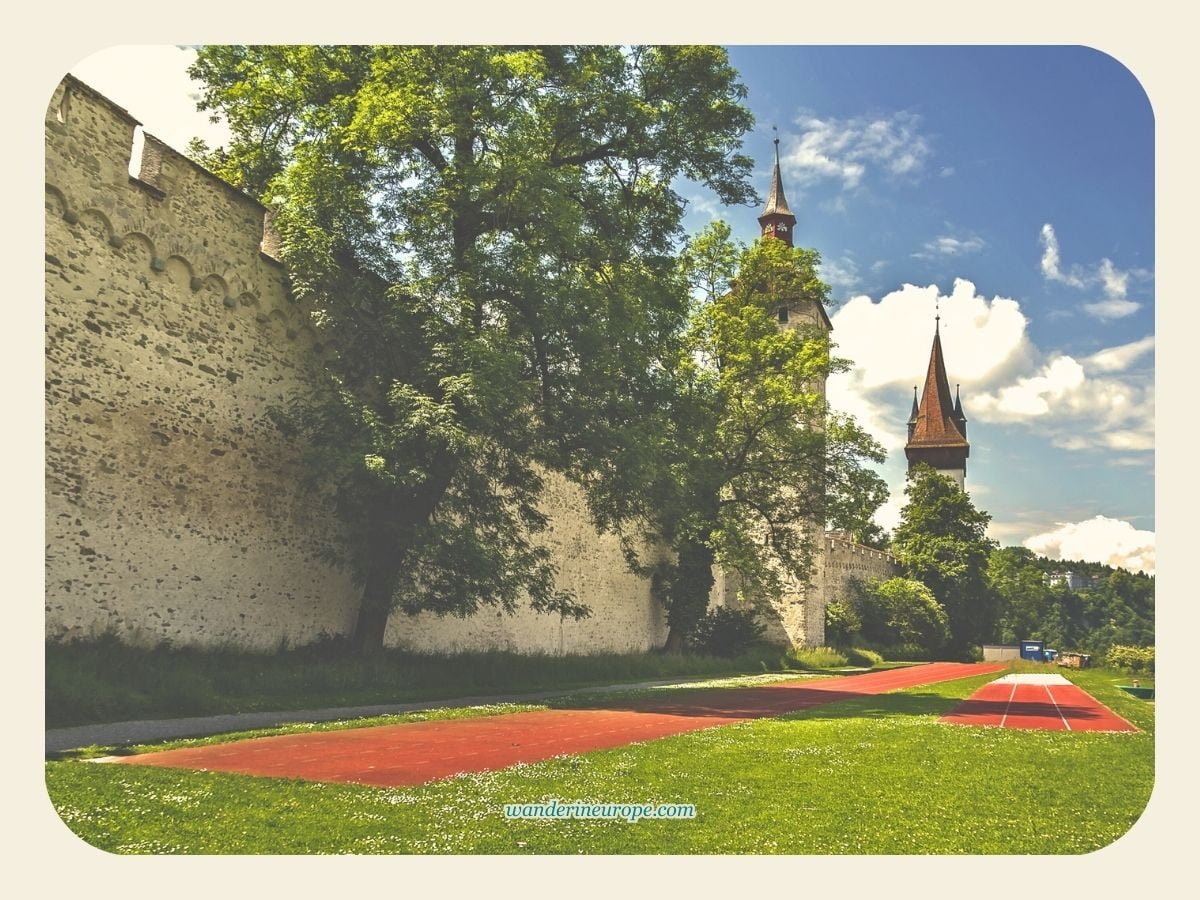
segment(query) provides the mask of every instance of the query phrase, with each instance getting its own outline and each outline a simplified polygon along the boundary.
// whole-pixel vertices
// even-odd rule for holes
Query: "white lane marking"
[[[1014,683],[1006,708],[1000,723],[1000,727],[1004,727],[1018,684]]]
[[[1063,714],[1048,685],[1045,687],[1046,691],[1049,696],[1065,726],[1068,731],[1072,730],[1070,725]]]

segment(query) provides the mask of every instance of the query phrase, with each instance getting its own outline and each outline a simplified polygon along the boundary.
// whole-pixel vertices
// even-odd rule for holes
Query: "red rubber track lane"
[[[676,734],[782,714],[848,699],[998,671],[1004,666],[989,664],[937,663],[806,683],[782,683],[750,688],[692,691],[673,699],[670,692],[626,702],[597,700],[597,708],[544,710],[474,718],[368,727],[315,733],[274,736],[192,748],[183,748],[119,758],[118,763],[220,771],[262,776],[382,786],[411,786],[464,773],[487,771],[564,755],[613,748]]]
[[[1137,728],[1113,712],[1074,684],[1054,684],[1050,685],[997,681],[986,685],[940,720],[949,724],[1061,731],[1136,732]]]

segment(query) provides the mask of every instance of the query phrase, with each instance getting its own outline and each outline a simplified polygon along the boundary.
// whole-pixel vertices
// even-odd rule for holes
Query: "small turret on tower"
[[[967,421],[962,408],[960,396],[960,391],[961,385],[956,384],[956,391],[954,411],[954,420],[964,438],[967,436]]]

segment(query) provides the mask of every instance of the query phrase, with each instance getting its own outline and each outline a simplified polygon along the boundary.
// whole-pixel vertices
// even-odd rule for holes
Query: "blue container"
[[[1043,641],[1034,641],[1026,640],[1020,642],[1020,655],[1021,659],[1040,662],[1045,661],[1045,647]]]

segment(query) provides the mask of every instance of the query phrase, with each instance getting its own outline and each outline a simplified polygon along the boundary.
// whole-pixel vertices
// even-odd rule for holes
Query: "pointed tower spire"
[[[908,428],[908,439],[911,440],[917,423],[919,409],[918,402],[918,388],[915,384],[913,388],[914,391],[911,414],[907,424]]]
[[[951,400],[940,336],[940,314],[935,321],[935,333],[923,391],[916,409],[915,424],[910,418],[910,435],[905,448],[910,470],[919,463],[927,463],[937,470],[954,478],[961,488],[965,483],[966,460],[969,455],[969,445],[965,437],[965,418],[961,414],[961,401]]]
[[[792,231],[797,220],[789,209],[783,187],[779,159],[779,140],[776,129],[776,136],[774,140],[774,165],[769,193],[763,212],[758,219],[763,237],[771,236],[783,240],[789,246],[793,246]]]

